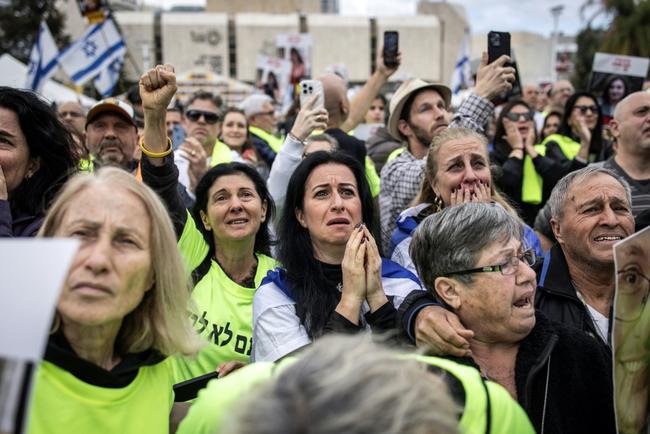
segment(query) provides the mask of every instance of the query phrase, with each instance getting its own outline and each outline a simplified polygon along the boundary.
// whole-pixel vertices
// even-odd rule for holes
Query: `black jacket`
[[[538,272],[538,280],[535,304],[536,308],[542,311],[551,319],[559,323],[577,328],[585,332],[604,344],[609,344],[603,341],[598,332],[591,316],[583,302],[577,297],[577,291],[571,281],[567,264],[564,254],[559,245],[555,244],[545,256],[544,261]],[[611,341],[611,320],[608,340]],[[612,315],[610,311],[610,320]]]
[[[537,432],[546,434],[553,433],[616,433],[615,424],[611,359],[606,349],[591,338],[576,330],[551,321],[542,312],[536,311],[536,325],[528,336],[521,342],[515,364],[515,379],[518,401],[525,410]],[[472,359],[464,358],[455,360],[479,368]]]
[[[276,156],[275,152],[265,140],[258,136],[253,133],[250,133],[251,142],[253,146],[259,155],[269,168],[271,167],[273,163]]]

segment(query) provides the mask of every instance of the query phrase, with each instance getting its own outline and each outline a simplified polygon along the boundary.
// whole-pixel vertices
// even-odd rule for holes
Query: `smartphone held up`
[[[318,80],[302,80],[300,83],[300,104],[301,108],[306,106],[308,102],[313,95],[316,95],[316,100],[312,108],[315,109],[324,109],[324,95],[322,82]]]
[[[385,31],[383,35],[383,53],[384,65],[389,68],[393,68],[398,66],[399,39],[399,35],[397,31]]]
[[[511,46],[511,36],[509,32],[490,31],[487,36],[488,50],[488,63],[491,63],[499,59],[501,56],[506,55],[512,59]],[[521,85],[516,62],[511,60],[503,65],[515,68],[515,80],[510,91],[502,93],[493,99],[493,104],[498,105],[504,103],[514,98],[521,97],[522,92]]]

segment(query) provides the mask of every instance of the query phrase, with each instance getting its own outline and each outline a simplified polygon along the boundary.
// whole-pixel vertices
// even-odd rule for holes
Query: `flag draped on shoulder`
[[[89,26],[81,38],[65,49],[59,56],[60,65],[76,85],[81,85],[108,69],[115,70],[116,64],[120,64],[126,50],[124,42],[113,20],[109,17],[102,23]],[[105,78],[99,78],[101,84],[109,81]],[[112,91],[114,84],[109,88]],[[110,74],[111,77],[116,74]]]
[[[40,24],[38,33],[34,45],[30,54],[30,58],[26,83],[26,88],[39,92],[47,80],[56,70],[59,52],[53,37],[44,20]]]
[[[459,53],[451,79],[451,89],[454,94],[458,94],[461,90],[466,89],[472,85],[471,80],[471,76],[469,42],[469,33],[466,32],[461,45]]]

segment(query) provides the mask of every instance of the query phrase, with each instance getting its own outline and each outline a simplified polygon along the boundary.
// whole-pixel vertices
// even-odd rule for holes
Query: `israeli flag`
[[[36,40],[31,52],[25,87],[40,93],[43,86],[48,79],[56,70],[59,52],[52,35],[44,20],[40,24]]]
[[[124,61],[124,57],[126,53],[126,47],[122,47],[113,54],[105,69],[102,70],[99,75],[95,78],[94,83],[96,89],[102,96],[102,98],[108,97],[113,95],[113,91],[117,83],[122,66]]]
[[[109,67],[115,60],[117,54],[124,51],[126,47],[122,38],[113,20],[109,17],[102,23],[89,26],[82,37],[64,50],[59,57],[60,65],[76,85],[81,85],[93,78]]]
[[[471,86],[471,72],[469,54],[469,34],[465,32],[465,34],[451,79],[451,87],[453,94],[458,94],[461,90],[466,89]]]

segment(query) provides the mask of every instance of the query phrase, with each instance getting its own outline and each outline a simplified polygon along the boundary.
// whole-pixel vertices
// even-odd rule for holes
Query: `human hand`
[[[327,111],[323,108],[314,108],[314,105],[318,98],[318,95],[312,95],[306,102],[305,106],[300,108],[295,121],[290,133],[302,142],[316,129],[323,130],[327,129],[328,115]]]
[[[217,369],[218,377],[220,378],[224,377],[233,372],[247,365],[247,363],[239,361],[228,361],[220,364]]]
[[[336,312],[348,319],[351,323],[358,324],[362,304],[366,296],[366,275],[365,268],[366,242],[363,241],[365,236],[362,227],[360,226],[354,229],[347,243],[343,260],[341,264],[343,274],[342,279],[341,299],[336,308]]]
[[[8,193],[6,181],[3,170],[1,164],[0,167],[0,200],[8,200]]]
[[[577,114],[577,120],[571,122],[571,126],[574,131],[578,136],[582,145],[589,145],[591,141],[591,131],[588,126],[586,120],[585,116],[581,114]]]
[[[366,289],[366,299],[370,307],[372,313],[388,302],[388,300],[383,289],[381,277],[381,272],[382,260],[375,239],[365,225],[362,226],[365,238],[366,250],[365,267]]]
[[[511,121],[511,120],[504,117],[503,122],[505,129],[505,133],[507,133],[503,137],[510,145],[513,150],[520,150],[524,148],[524,143],[516,122]]]
[[[465,328],[454,313],[447,310],[440,306],[430,306],[422,309],[418,314],[416,318],[415,328],[416,346],[428,348],[428,352],[433,355],[450,355],[460,357],[466,357],[471,356],[469,341],[474,335],[472,331]]]
[[[396,72],[401,64],[401,52],[398,52],[396,59],[396,65],[390,67],[386,66],[384,62],[383,51],[383,45],[380,50],[378,50],[376,61],[377,68],[377,72],[387,79]]]
[[[478,184],[474,186],[474,190],[472,193],[469,188],[464,188],[460,187],[452,190],[450,198],[450,204],[452,205],[475,202],[491,202],[491,189],[489,184],[486,184],[482,181],[478,181]]]
[[[149,70],[140,77],[139,86],[140,96],[142,100],[143,110],[150,111],[165,112],[177,90],[174,68],[170,63],[163,65],[158,65],[154,68]]]
[[[190,182],[190,189],[194,191],[199,181],[208,170],[207,155],[200,141],[193,137],[186,137],[185,142],[180,146],[179,151],[189,162],[188,174]]]
[[[509,56],[503,55],[493,62],[488,65],[488,56],[486,52],[483,52],[477,74],[477,78],[475,90],[475,94],[489,100],[502,93],[510,90],[515,80],[515,68],[504,65],[511,60]]]

